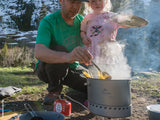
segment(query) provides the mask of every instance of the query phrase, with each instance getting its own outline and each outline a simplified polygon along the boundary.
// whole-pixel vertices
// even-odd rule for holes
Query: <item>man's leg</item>
[[[84,84],[87,83],[87,79],[86,78],[83,74],[82,71],[87,70],[87,68],[86,68],[81,65],[79,65],[79,67],[75,69],[69,69],[68,74],[64,80],[65,81],[62,81],[63,84],[68,86],[78,91],[85,93],[87,96],[87,85]]]
[[[66,77],[68,73],[69,65],[67,64],[46,64],[45,67],[46,74],[48,79],[48,86],[47,90],[50,92],[58,92],[60,93],[63,87],[62,84],[62,80]]]
[[[48,87],[47,89],[49,93],[46,96],[44,100],[44,104],[52,104],[55,100],[56,99],[58,98],[58,94],[59,96],[63,88],[62,81],[66,76],[68,72],[69,65],[67,64],[47,64],[45,65],[45,69],[48,79]]]
[[[55,95],[60,94],[60,91],[61,93],[63,87],[62,85],[62,81],[66,76],[68,74],[69,64],[65,63],[59,64],[50,64],[42,62],[40,62],[38,66],[37,71],[38,76],[40,79],[41,80],[47,83],[48,83],[48,87],[47,89],[49,93],[45,98],[44,100],[44,104],[52,104],[57,97],[58,96],[54,96],[55,93]],[[58,46],[52,49],[55,49],[53,50],[62,51],[66,51],[66,49],[62,46]]]

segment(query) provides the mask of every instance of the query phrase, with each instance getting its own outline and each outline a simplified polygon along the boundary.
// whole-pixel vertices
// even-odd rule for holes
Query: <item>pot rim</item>
[[[137,76],[133,76],[135,77],[126,78],[114,79],[104,79],[92,78],[87,78],[88,80],[92,79],[90,80],[116,80],[114,81],[118,80],[116,81],[125,80],[136,80],[140,78]]]
[[[159,110],[159,111],[152,108],[150,107],[152,107],[156,106],[154,107],[159,106],[159,108],[160,108],[160,104],[152,104],[154,105],[149,105],[146,107],[148,111],[150,111],[156,113],[160,113],[160,109]]]

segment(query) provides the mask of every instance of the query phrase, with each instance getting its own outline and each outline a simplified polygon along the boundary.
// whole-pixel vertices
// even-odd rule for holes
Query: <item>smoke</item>
[[[160,71],[160,24],[159,26],[160,19],[159,14],[160,16],[160,1],[158,0],[133,0],[127,1],[123,0],[119,9],[114,12],[129,14],[135,15],[146,19],[149,23],[147,26],[139,28],[119,29],[118,33],[117,38],[121,43],[125,44],[124,53],[127,58],[128,62],[129,66],[130,65],[133,72],[141,72],[154,70],[155,71]]]

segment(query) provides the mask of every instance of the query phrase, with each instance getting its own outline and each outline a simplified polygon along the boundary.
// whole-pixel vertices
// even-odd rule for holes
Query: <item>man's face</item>
[[[73,19],[79,11],[81,6],[81,1],[77,0],[60,0],[61,7],[61,11],[64,17],[71,19]]]

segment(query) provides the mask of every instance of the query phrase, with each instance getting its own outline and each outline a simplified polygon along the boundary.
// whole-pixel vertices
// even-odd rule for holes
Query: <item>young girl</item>
[[[91,13],[86,15],[83,20],[81,24],[81,35],[82,41],[84,44],[92,54],[93,56],[93,61],[99,65],[103,71],[107,72],[111,75],[113,79],[119,79],[123,77],[128,78],[130,77],[130,68],[127,64],[127,60],[126,59],[123,55],[122,48],[118,42],[116,40],[117,30],[120,28],[127,28],[129,27],[119,25],[111,20],[111,17],[116,15],[116,13],[110,12],[109,11],[111,8],[111,4],[110,0],[89,0],[89,4],[88,2],[89,7],[91,7],[92,11]]]

